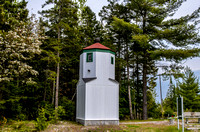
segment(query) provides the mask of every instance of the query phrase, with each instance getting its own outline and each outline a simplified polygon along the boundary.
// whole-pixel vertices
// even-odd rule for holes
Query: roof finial
[[[95,40],[95,43],[100,43],[100,38],[98,36]]]

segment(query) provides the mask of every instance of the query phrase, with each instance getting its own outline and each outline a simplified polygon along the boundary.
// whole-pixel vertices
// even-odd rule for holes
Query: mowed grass
[[[63,121],[56,124],[50,124],[48,128],[44,131],[46,132],[50,132],[48,131],[54,132],[58,131],[63,132],[67,131],[68,132],[178,132],[177,127],[176,125],[160,124],[162,125],[156,124],[130,124],[132,123],[126,124],[121,124],[118,126],[85,126],[78,124],[74,122],[64,121]],[[37,131],[35,127],[35,121],[13,121],[8,123],[3,126],[0,126],[0,131],[7,132],[33,132]],[[145,121],[141,121],[140,119],[140,122],[147,122]],[[190,132],[186,130],[185,130],[185,132]],[[182,130],[180,129],[179,131],[181,132]],[[136,121],[132,121],[130,122],[134,122]]]
[[[93,132],[182,132],[182,129],[181,129],[178,131],[177,126],[161,125],[145,124],[133,125],[127,124],[129,125],[121,125],[118,127],[117,125],[116,127],[112,126],[102,126],[95,129],[90,129],[87,131]],[[190,132],[187,130],[185,130],[185,132]]]
[[[126,132],[178,132],[177,127],[177,126],[162,125],[148,124],[141,124],[137,125],[126,125],[125,129],[122,129]],[[180,132],[182,131],[181,129]]]

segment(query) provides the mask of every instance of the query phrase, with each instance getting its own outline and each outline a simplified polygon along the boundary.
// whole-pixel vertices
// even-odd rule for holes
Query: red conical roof
[[[93,44],[87,47],[83,48],[83,50],[90,49],[102,49],[109,50],[111,49],[99,43],[94,43],[96,44]]]

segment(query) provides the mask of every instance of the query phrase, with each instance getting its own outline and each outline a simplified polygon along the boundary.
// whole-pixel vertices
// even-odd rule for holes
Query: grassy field
[[[0,131],[5,132],[32,132],[36,131],[35,125],[35,121],[11,121],[1,126],[0,127]]]
[[[78,124],[74,122],[65,121],[61,121],[57,124],[50,124],[48,127],[44,132],[68,132],[178,132],[177,127],[176,125],[162,124],[158,124],[160,123],[158,122],[162,120],[157,121],[153,120],[157,124],[153,123],[149,123],[145,124],[145,122],[150,122],[151,120],[147,120],[149,121],[135,121],[121,121],[119,126],[85,126]],[[7,132],[33,132],[37,131],[35,127],[35,121],[13,121],[8,123],[3,126],[1,126],[0,131]],[[139,122],[143,124],[137,124],[137,122],[139,123]],[[185,130],[185,132],[190,132],[186,130]],[[130,124],[133,123],[135,124]]]

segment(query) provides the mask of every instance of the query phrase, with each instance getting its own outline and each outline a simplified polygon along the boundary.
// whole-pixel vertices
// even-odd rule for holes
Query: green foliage
[[[46,129],[48,127],[49,123],[47,122],[47,118],[45,117],[46,111],[44,108],[40,108],[42,109],[39,109],[38,118],[36,120],[36,124],[35,125],[36,129],[40,131]]]
[[[191,109],[193,111],[198,111],[200,107],[199,100],[200,102],[199,97],[200,90],[199,85],[199,80],[195,76],[194,74],[189,67],[186,67],[185,71],[184,72],[184,76],[182,78],[182,82],[179,82],[178,88],[179,93],[183,98],[184,105],[184,109]]]
[[[121,84],[121,87],[119,93],[119,118],[122,120],[126,120],[130,119],[129,114],[128,103],[127,99],[128,101],[128,97],[126,96],[128,91],[127,90],[126,86],[123,81]]]
[[[39,25],[33,21],[33,18],[29,18],[29,20],[25,22],[16,20],[14,27],[14,29],[9,31],[2,34],[0,34],[0,57],[1,55],[0,62],[0,72],[1,70],[0,77],[0,83],[3,81],[10,81],[14,79],[20,78],[25,80],[26,83],[34,83],[34,82],[30,76],[33,76],[38,74],[39,73],[35,70],[28,64],[29,60],[33,58],[36,54],[40,54],[41,51],[40,46],[42,42],[40,41],[45,38],[44,37],[41,33],[41,31]]]
[[[159,106],[155,101],[154,95],[153,95],[151,91],[148,91],[147,93],[147,97],[148,101],[147,99],[148,107],[147,106],[148,111],[148,117],[151,118],[156,119],[160,118],[162,114],[160,109],[161,108],[157,106]]]
[[[92,44],[93,44],[94,40],[98,37],[102,38],[102,33],[100,24],[96,19],[95,13],[89,8],[91,7],[86,6],[82,12],[81,17],[81,24],[79,28],[80,37],[82,41],[83,42],[80,42],[84,44],[84,46],[88,46]]]
[[[26,120],[27,118],[27,117],[23,112],[23,107],[21,102],[22,98],[18,98],[20,97],[12,99],[7,100],[4,102],[2,104],[3,109],[0,109],[1,110],[1,114],[9,119],[22,120]],[[13,114],[10,114],[11,113]]]
[[[61,114],[61,112],[59,117],[64,120],[68,120],[73,121],[75,120],[76,109],[75,106],[75,102],[72,101],[67,98],[68,97],[63,96],[61,100],[60,99],[60,104],[62,107],[62,111],[63,111],[65,112]]]
[[[38,114],[38,116],[36,120],[36,125],[35,123],[37,130],[43,130],[48,127],[49,123],[51,123],[56,124],[61,118],[62,117],[66,115],[65,109],[61,106],[58,106],[58,107],[54,109],[54,106],[50,104],[46,103],[44,108],[39,109]]]
[[[7,123],[7,119],[3,116],[1,114],[0,119],[0,126],[3,126]]]
[[[53,103],[58,104],[58,98],[54,99],[55,92],[54,88],[55,82],[55,72],[57,76],[56,82],[58,80],[60,81],[56,84],[57,88],[56,93],[61,92],[60,97],[65,96],[71,98],[75,92],[76,84],[78,80],[79,58],[80,53],[81,49],[81,42],[79,30],[78,19],[78,9],[77,5],[74,1],[70,0],[61,0],[55,1],[47,0],[43,6],[43,7],[53,3],[54,6],[49,9],[40,11],[42,12],[39,13],[43,16],[40,22],[44,25],[46,29],[45,33],[49,38],[42,44],[43,54],[40,59],[41,59],[41,65],[45,66],[40,68],[41,72],[48,71],[53,74],[47,74],[44,76],[44,80],[47,85],[44,90],[44,93],[50,93],[50,97],[48,94],[45,94],[45,101],[51,99]],[[57,65],[57,69],[55,68]],[[51,80],[48,78],[52,78]],[[58,88],[58,84],[60,84],[59,86]]]
[[[59,107],[55,108],[55,110],[51,112],[50,113],[50,118],[49,116],[50,122],[55,124],[56,123],[61,119],[62,119],[61,116],[62,118],[65,114],[66,113],[64,108],[61,106],[57,106]]]
[[[167,108],[164,112],[164,117],[170,117],[174,116],[173,112],[174,112],[171,108]]]
[[[174,85],[172,81],[172,77],[170,75],[170,82],[167,94],[167,96],[164,101],[164,104],[163,105],[165,110],[163,111],[166,111],[171,110],[175,112],[177,110],[176,101],[177,103],[176,99],[178,97],[177,92],[176,88],[177,89]]]
[[[159,59],[161,56],[161,58],[163,57],[167,59],[168,60],[174,61],[177,62],[188,58],[189,57],[198,57],[199,55],[200,49],[196,48],[192,49],[164,49],[153,51],[151,53],[151,57],[155,59]]]
[[[130,23],[125,21],[122,19],[116,18],[118,17],[113,17],[113,21],[114,20],[112,24],[113,28],[119,31],[121,31],[119,30],[126,32],[124,31],[129,30],[131,32],[137,33],[141,33],[142,31],[139,27],[139,26],[133,23],[131,25]],[[139,37],[135,37],[135,38],[136,40],[139,40],[137,39],[136,38],[140,38]]]
[[[75,102],[74,98],[76,91],[76,85],[78,81],[79,65],[79,56],[82,48],[93,43],[94,38],[99,37],[105,45],[116,51],[116,79],[120,84],[119,115],[120,119],[130,119],[130,107],[133,108],[134,119],[141,119],[144,112],[143,118],[149,117],[156,118],[160,118],[160,106],[155,101],[155,95],[153,91],[156,85],[155,78],[157,72],[156,63],[161,60],[166,60],[178,62],[189,57],[194,57],[199,56],[199,49],[192,48],[192,45],[200,42],[198,31],[199,17],[200,8],[195,11],[190,15],[175,19],[171,18],[184,1],[184,0],[163,1],[159,0],[128,0],[124,1],[114,0],[108,0],[108,5],[103,7],[100,12],[101,22],[97,20],[95,14],[89,7],[85,6],[86,0],[78,0],[78,2],[71,0],[47,0],[42,7],[52,4],[51,8],[41,11],[40,25],[34,26],[34,22],[31,22],[27,16],[28,14],[26,7],[27,2],[24,0],[20,1],[14,0],[0,0],[0,7],[0,68],[0,106],[1,116],[6,117],[6,119],[25,120],[37,119],[37,130],[45,129],[50,122],[55,123],[59,120],[75,120]],[[198,110],[200,98],[198,84],[195,80],[192,74],[187,74],[191,77],[183,76],[183,82],[180,82],[179,91],[170,81],[169,91],[164,103],[165,114],[171,114],[176,108],[175,99],[178,94],[183,94],[186,108],[193,111]],[[59,75],[60,79],[59,84],[59,106],[55,109],[54,104],[56,75]],[[43,42],[43,38],[38,38],[43,31],[49,37]],[[36,33],[36,29],[41,25],[46,28]],[[23,125],[19,124],[14,128],[20,131]],[[56,66],[59,62],[60,72],[56,72]],[[174,74],[177,70],[176,68],[172,68]],[[177,47],[174,50],[169,48],[173,46]],[[180,75],[174,75],[176,80]],[[128,95],[129,88],[131,99]],[[130,100],[132,106],[128,106]],[[141,110],[148,110],[147,113]],[[39,109],[39,116],[37,112]],[[25,42],[26,46],[23,46]],[[38,45],[33,44],[38,43]]]
[[[133,68],[136,72],[133,77],[133,80],[136,80],[138,84],[135,89],[137,94],[143,94],[143,118],[147,120],[147,103],[148,97],[147,93],[148,89],[148,85],[147,84],[151,82],[149,78],[150,78],[152,74],[155,75],[157,71],[155,65],[156,62],[160,60],[166,60],[178,62],[182,61],[184,59],[195,56],[199,56],[199,49],[195,49],[192,45],[200,42],[198,31],[198,27],[199,19],[198,21],[199,16],[200,8],[196,10],[190,15],[184,16],[178,19],[174,19],[170,16],[173,16],[184,1],[175,0],[173,1],[137,0],[127,0],[122,2],[117,0],[108,0],[109,4],[106,6],[104,6],[100,13],[101,18],[106,23],[105,27],[108,35],[107,36],[115,46],[117,53],[116,60],[124,59],[126,66],[120,65],[120,62],[117,62],[116,71],[122,71],[117,73],[117,78],[120,82],[125,79],[129,80],[129,67]],[[137,90],[139,89],[138,85],[141,80],[142,90]],[[190,48],[186,47],[190,44]],[[123,76],[127,76],[127,78],[121,77]],[[177,48],[171,48],[172,46]],[[123,69],[125,73],[122,72]],[[130,103],[130,97],[129,100]]]
[[[28,15],[28,10],[26,8],[27,2],[24,0],[19,1],[13,0],[1,0],[0,5],[0,31],[6,31],[6,32],[10,30],[16,28],[12,26],[15,24],[16,20],[16,19],[20,21],[24,21],[24,23],[27,19]]]

